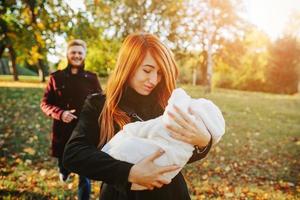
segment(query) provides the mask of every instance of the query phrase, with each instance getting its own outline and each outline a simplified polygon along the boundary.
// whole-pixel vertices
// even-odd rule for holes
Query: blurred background
[[[154,0],[124,0],[120,1],[98,0],[22,0],[3,0],[0,4],[0,74],[12,74],[16,81],[19,75],[40,76],[40,81],[45,81],[45,77],[51,72],[66,67],[65,50],[67,41],[74,38],[80,38],[88,42],[88,54],[86,62],[87,69],[95,72],[102,77],[108,76],[115,64],[118,50],[123,39],[130,33],[140,31],[149,32],[158,35],[165,44],[172,49],[176,57],[181,74],[179,82],[197,85],[206,85],[209,90],[213,87],[292,94],[298,92],[300,88],[300,64],[300,1],[296,0],[191,0],[166,1]]]
[[[141,31],[154,33],[173,51],[180,70],[178,86],[184,88],[193,98],[208,98],[221,108],[226,124],[226,132],[219,144],[212,148],[206,159],[186,166],[183,171],[192,200],[209,199],[270,200],[300,200],[300,94],[300,0],[135,0],[0,0],[0,199],[77,199],[77,178],[73,174],[67,183],[59,182],[55,159],[51,158],[49,151],[50,145],[51,119],[42,114],[39,105],[50,72],[66,67],[66,42],[75,38],[86,40],[88,47],[86,68],[98,74],[102,87],[105,88],[107,78],[114,67],[119,49],[123,40],[129,33]],[[93,180],[92,199],[97,199],[99,195],[99,182]]]

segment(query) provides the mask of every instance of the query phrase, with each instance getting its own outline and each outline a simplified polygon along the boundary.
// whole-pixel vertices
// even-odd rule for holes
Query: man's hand
[[[71,113],[73,113],[77,110],[73,109],[71,110],[67,110],[63,112],[61,117],[62,121],[66,123],[70,123],[73,119],[78,119],[76,118],[78,117],[73,114]]]

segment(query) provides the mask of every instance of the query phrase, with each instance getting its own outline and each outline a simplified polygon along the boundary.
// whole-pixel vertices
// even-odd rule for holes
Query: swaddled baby
[[[156,151],[161,148],[165,153],[154,161],[154,163],[160,166],[165,166],[174,164],[180,166],[181,168],[175,171],[167,173],[164,175],[166,179],[170,180],[175,177],[178,172],[182,169],[192,155],[194,149],[193,145],[177,140],[171,137],[169,132],[166,128],[166,125],[175,123],[167,113],[168,111],[175,113],[173,105],[175,105],[188,115],[203,132],[208,133],[208,130],[212,136],[213,145],[217,143],[225,132],[225,122],[221,112],[217,106],[210,101],[205,99],[192,99],[183,89],[179,88],[173,91],[163,115],[151,120],[140,122],[129,123],[120,131],[101,149],[116,159],[135,164]],[[136,184],[132,184],[131,190],[143,190],[147,188]],[[197,113],[197,118],[188,112],[188,108],[192,109],[193,113]]]

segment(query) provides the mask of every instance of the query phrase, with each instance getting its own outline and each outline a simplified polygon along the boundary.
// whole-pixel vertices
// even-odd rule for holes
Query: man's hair
[[[75,40],[71,40],[68,44],[67,49],[68,49],[73,46],[82,46],[86,52],[87,48],[87,46],[85,42],[83,40],[77,39],[73,39]]]

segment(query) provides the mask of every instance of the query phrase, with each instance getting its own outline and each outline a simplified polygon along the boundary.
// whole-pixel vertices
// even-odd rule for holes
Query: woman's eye
[[[142,70],[146,73],[150,73],[150,71],[148,70]]]

